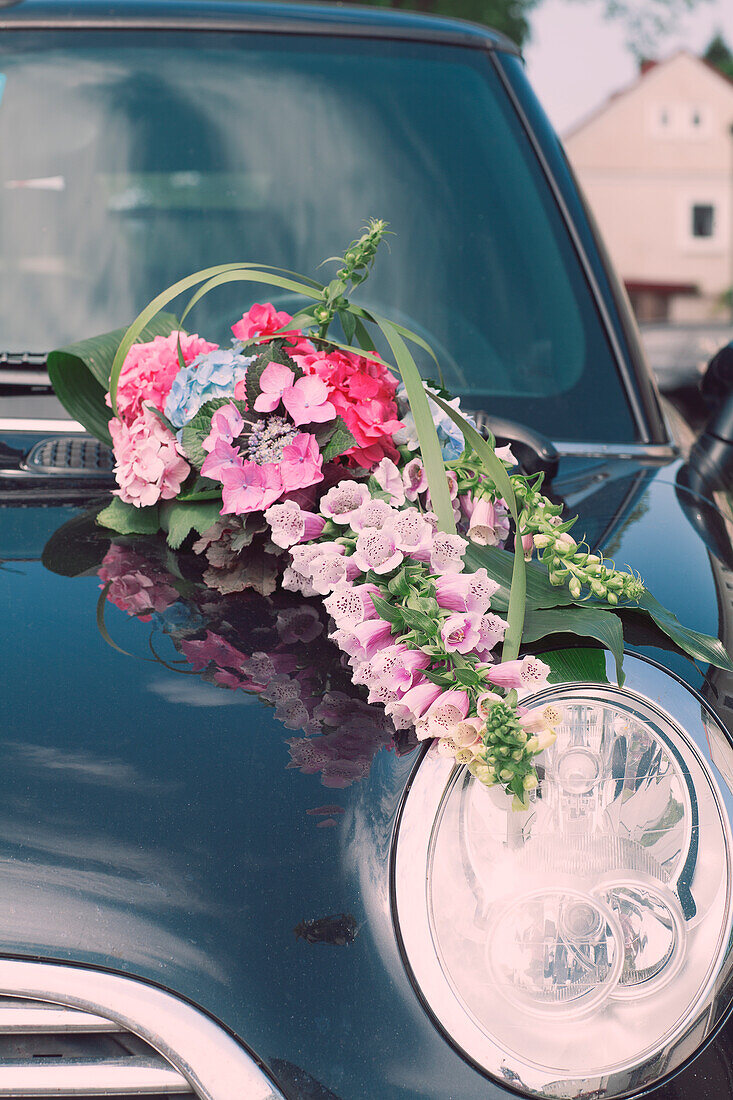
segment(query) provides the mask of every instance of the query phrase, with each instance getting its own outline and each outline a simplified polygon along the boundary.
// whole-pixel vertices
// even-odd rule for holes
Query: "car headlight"
[[[721,1020],[733,995],[731,972],[733,901],[731,888],[733,751],[722,728],[698,697],[664,670],[642,660],[628,657],[626,687],[574,683],[550,688],[533,697],[530,706],[552,703],[563,710],[556,743],[539,758],[540,787],[528,811],[516,813],[502,790],[484,788],[468,772],[430,751],[420,764],[404,803],[393,851],[394,922],[408,967],[435,1020],[465,1055],[498,1080],[531,1095],[559,1097],[618,1096],[646,1088],[685,1063]]]

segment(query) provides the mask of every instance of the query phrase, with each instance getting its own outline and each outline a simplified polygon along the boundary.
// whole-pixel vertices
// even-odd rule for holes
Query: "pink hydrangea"
[[[129,425],[140,416],[145,405],[152,405],[162,412],[173,381],[180,368],[178,357],[178,331],[166,337],[157,336],[151,341],[141,344],[134,344],[126,355],[119,378],[116,398],[119,416]],[[180,333],[181,350],[186,367],[200,354],[217,349],[218,345],[209,342],[195,334]],[[111,404],[108,394],[107,405]]]
[[[153,612],[163,612],[179,599],[178,591],[168,582],[167,574],[152,568],[149,562],[127,548],[113,543],[107,552],[98,573],[102,588],[108,584],[106,599],[127,613],[135,615],[143,621],[149,621]]]
[[[263,371],[259,379],[260,393],[255,400],[254,409],[259,412],[271,412],[275,410],[282,399],[285,391],[291,388],[295,381],[295,375],[292,369],[282,364],[272,361]],[[246,396],[246,392],[240,396]]]
[[[357,445],[345,453],[354,464],[369,468],[377,464],[386,456],[394,460],[398,457],[391,435],[402,427],[394,397],[398,383],[385,364],[356,354],[335,350],[326,355],[321,352],[294,356],[306,374],[315,374],[328,385],[329,399],[353,435]]]
[[[114,472],[120,489],[115,491],[122,501],[138,507],[154,506],[160,499],[166,500],[176,498],[191,468],[183,456],[184,452],[171,431],[164,426],[151,409],[145,409],[142,414],[130,425],[113,417],[109,423],[116,463]]]
[[[282,392],[282,402],[296,426],[301,426],[310,423],[324,423],[335,419],[337,414],[334,405],[328,400],[329,390],[325,382],[314,376],[303,376],[291,386],[285,388]]]
[[[307,487],[323,480],[322,466],[323,462],[316,438],[308,433],[299,433],[292,442],[283,448],[280,470],[285,491],[287,492]]]
[[[239,459],[230,465],[221,468],[218,477],[222,484],[222,515],[231,514],[239,515],[256,511],[263,511],[278,500],[284,491],[282,478],[277,465],[272,463],[261,466],[252,461]],[[202,468],[202,472],[207,469],[208,458]],[[206,476],[212,476],[207,472]]]
[[[242,670],[246,661],[245,654],[232,645],[220,634],[207,630],[204,639],[183,639],[180,644],[181,650],[194,671],[199,671],[208,667],[212,662],[219,668],[226,668],[234,670]]]

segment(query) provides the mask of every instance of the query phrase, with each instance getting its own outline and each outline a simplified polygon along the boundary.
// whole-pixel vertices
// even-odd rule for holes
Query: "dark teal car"
[[[519,816],[498,841],[489,802],[477,810],[459,774],[394,730],[345,675],[321,606],[281,589],[268,556],[230,546],[172,553],[153,538],[112,537],[92,520],[110,490],[110,455],[67,418],[47,385],[49,350],[127,324],[155,293],[192,269],[245,258],[310,272],[370,215],[386,218],[396,235],[364,291],[363,303],[419,331],[439,352],[447,386],[579,515],[589,544],[638,569],[657,597],[689,625],[733,643],[733,399],[727,395],[697,443],[679,420],[674,439],[642,360],[632,322],[559,144],[528,86],[516,48],[496,34],[464,23],[334,6],[228,3],[0,2],[0,545],[3,637],[0,754],[0,1097],[204,1097],[208,1100],[495,1100],[511,1096],[719,1098],[733,1093],[730,1025],[733,906],[733,676],[671,653],[640,621],[630,635],[623,690],[602,661],[596,682],[550,689],[598,735],[598,753],[577,744],[559,773],[561,833]],[[491,875],[513,875],[525,908],[548,875],[564,898],[557,930],[516,929],[520,910],[491,907]],[[219,339],[249,303],[230,285],[201,305],[195,328]],[[614,890],[621,955],[597,918]],[[514,988],[497,992],[509,942],[517,952]],[[601,766],[607,794],[596,804],[590,795]],[[584,830],[590,818],[604,827],[591,845]]]

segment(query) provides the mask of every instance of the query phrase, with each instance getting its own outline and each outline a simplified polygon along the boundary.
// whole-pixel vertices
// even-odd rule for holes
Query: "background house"
[[[639,321],[687,321],[723,320],[730,316],[733,279],[733,81],[703,60],[684,50],[663,62],[643,62],[638,80],[615,95],[564,137],[566,149],[598,221],[616,267],[626,285]]]

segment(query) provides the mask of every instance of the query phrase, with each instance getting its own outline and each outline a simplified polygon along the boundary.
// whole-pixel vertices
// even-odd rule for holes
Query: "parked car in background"
[[[709,362],[718,350],[733,339],[733,324],[723,321],[715,323],[695,324],[645,323],[640,325],[641,340],[647,360],[660,390],[684,415],[699,432],[707,417],[707,411],[701,395],[700,386]]]
[[[163,285],[207,264],[250,258],[306,272],[342,247],[367,215],[386,218],[396,236],[364,289],[363,305],[410,325],[437,349],[447,386],[578,514],[589,544],[639,569],[652,592],[684,622],[733,644],[733,517],[730,506],[733,406],[727,400],[685,463],[668,429],[623,297],[586,216],[561,147],[528,85],[517,49],[500,35],[458,21],[308,4],[26,0],[0,8],[0,533],[4,681],[0,749],[0,1096],[195,1096],[203,1100],[446,1100],[527,1096],[717,1098],[731,1093],[730,954],[733,923],[733,681],[726,672],[699,670],[639,624],[628,640],[627,681],[554,688],[575,721],[535,815],[508,815],[474,798],[462,775],[384,727],[345,678],[322,612],[263,582],[268,562],[259,560],[260,587],[200,600],[190,563],[149,539],[109,538],[91,518],[111,487],[109,455],[67,418],[48,388],[45,361],[51,348],[126,324]],[[221,340],[249,302],[236,284],[208,297],[193,319],[198,331]],[[256,704],[295,669],[307,717]],[[245,689],[209,636],[217,632],[250,661],[270,655]],[[516,906],[491,903],[496,868],[515,885]],[[279,310],[293,306],[286,291],[272,299]],[[515,979],[496,978],[511,956]]]

